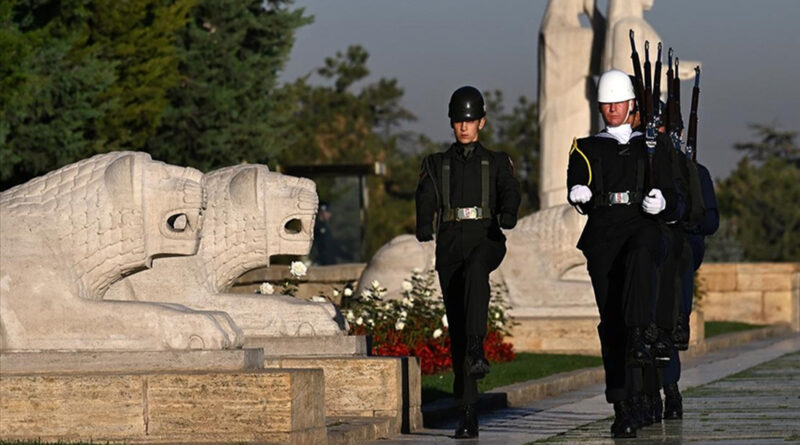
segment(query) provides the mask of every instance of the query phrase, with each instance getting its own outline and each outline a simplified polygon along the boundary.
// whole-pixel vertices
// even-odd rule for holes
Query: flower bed
[[[373,353],[382,356],[419,356],[423,374],[434,374],[449,370],[452,365],[449,351],[450,339],[447,333],[448,324],[443,303],[434,286],[435,271],[424,273],[416,269],[409,280],[403,281],[403,298],[399,300],[383,300],[387,290],[376,281],[359,295],[353,295],[352,288],[345,288],[342,310],[349,324],[349,333],[353,335],[371,335],[373,344]],[[508,334],[507,327],[511,321],[507,313],[508,308],[504,298],[508,290],[502,285],[493,283],[484,348],[487,359],[492,362],[506,362],[514,359],[513,345],[503,340]]]

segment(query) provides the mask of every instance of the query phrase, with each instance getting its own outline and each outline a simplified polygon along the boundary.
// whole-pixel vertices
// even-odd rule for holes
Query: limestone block
[[[5,222],[0,229],[0,350],[124,350],[221,349],[241,346],[243,334],[229,316],[219,311],[195,311],[179,305],[109,301],[101,300],[106,289],[122,277],[151,266],[153,258],[172,255],[191,255],[197,252],[205,201],[202,174],[197,170],[173,166],[151,160],[147,153],[112,152],[74,163],[0,193],[0,219]]]
[[[128,277],[114,285],[106,294],[106,299],[176,303],[198,310],[222,311],[230,315],[246,336],[288,336],[343,335],[343,321],[332,303],[311,302],[285,295],[253,295],[235,294],[226,292],[236,278],[251,269],[268,266],[272,255],[305,255],[310,250],[318,201],[315,185],[311,180],[270,172],[265,165],[238,165],[213,171],[205,175],[208,203],[204,218],[203,236],[196,256],[156,259],[151,269]]]
[[[707,292],[702,303],[702,308],[706,320],[713,321],[739,321],[758,324],[764,323],[762,293],[755,291],[742,292],[737,291],[733,292]]]
[[[0,375],[0,435],[5,439],[124,441],[130,443],[155,442],[188,443],[254,441],[272,443],[327,444],[325,425],[323,375],[319,369],[287,370],[241,372],[113,374],[106,373],[65,375],[19,376]]]
[[[705,324],[704,326],[705,318],[703,310],[693,310],[690,316],[689,325],[690,323],[690,344],[699,344],[705,340]]]
[[[397,418],[399,427],[406,412],[409,425],[403,425],[404,430],[414,431],[422,427],[421,412],[421,375],[418,359],[410,357],[283,358],[274,358],[266,357],[265,368],[322,368],[325,376],[325,397],[326,415],[330,417],[381,417],[385,416]]]
[[[698,271],[698,276],[704,290],[710,292],[722,292],[733,291],[737,289],[737,267],[733,264],[703,264]]]
[[[741,274],[784,274],[788,275],[794,272],[800,271],[800,263],[736,263],[737,272]]]
[[[597,315],[589,317],[519,317],[514,320],[519,324],[512,327],[512,336],[510,340],[514,345],[515,351],[546,353],[559,353],[600,355],[600,344],[597,329],[600,319]]]
[[[258,348],[264,351],[263,356],[277,357],[300,356],[304,357],[317,356],[336,356],[340,357],[351,356],[365,356],[369,353],[366,336],[343,335],[331,336],[295,337],[245,337],[245,347],[252,348]]]
[[[736,279],[736,289],[740,291],[787,291],[791,290],[792,283],[790,274],[785,272],[749,273],[739,270]]]
[[[789,290],[782,291],[765,291],[763,294],[764,323],[772,324],[783,323],[792,323],[794,314],[797,310],[798,300],[794,298],[796,293]]]

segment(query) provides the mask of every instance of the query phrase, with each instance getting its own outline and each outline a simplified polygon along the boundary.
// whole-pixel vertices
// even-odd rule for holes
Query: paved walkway
[[[741,444],[800,443],[800,334],[764,340],[686,360],[680,385],[684,394],[684,420],[668,421],[639,430],[637,439],[612,439],[609,432],[613,410],[604,400],[602,385],[595,385],[554,398],[543,400],[522,408],[506,409],[480,416],[480,439],[456,441],[450,438],[455,424],[439,429],[429,429],[413,434],[369,443],[376,445],[406,444],[467,444],[584,443],[594,444],[687,443]]]

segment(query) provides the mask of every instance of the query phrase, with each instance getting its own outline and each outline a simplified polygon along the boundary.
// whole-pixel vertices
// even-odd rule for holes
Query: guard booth
[[[375,163],[355,164],[293,165],[277,166],[276,170],[287,175],[310,178],[317,184],[317,192],[320,197],[320,201],[329,203],[330,218],[327,222],[330,238],[334,245],[326,247],[336,249],[334,262],[328,264],[353,263],[361,263],[366,261],[366,244],[369,198],[367,183],[367,176],[386,176],[386,165],[380,161]],[[316,236],[310,258],[317,265],[320,253],[318,240]],[[317,215],[317,232],[321,229],[319,225],[324,224]]]

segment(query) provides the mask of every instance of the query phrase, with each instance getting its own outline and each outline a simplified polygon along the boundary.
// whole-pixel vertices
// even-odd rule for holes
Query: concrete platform
[[[95,441],[123,441],[127,443],[200,443],[254,441],[272,443],[327,444],[324,404],[324,376],[320,369],[282,369],[239,372],[96,373],[35,375],[0,375],[0,437],[6,440],[23,439],[40,439],[46,441],[90,440]]]
[[[370,351],[366,336],[343,336],[292,337],[246,337],[244,348],[262,348],[266,357],[309,356],[329,357],[334,356],[340,357],[345,356],[368,356]]]

